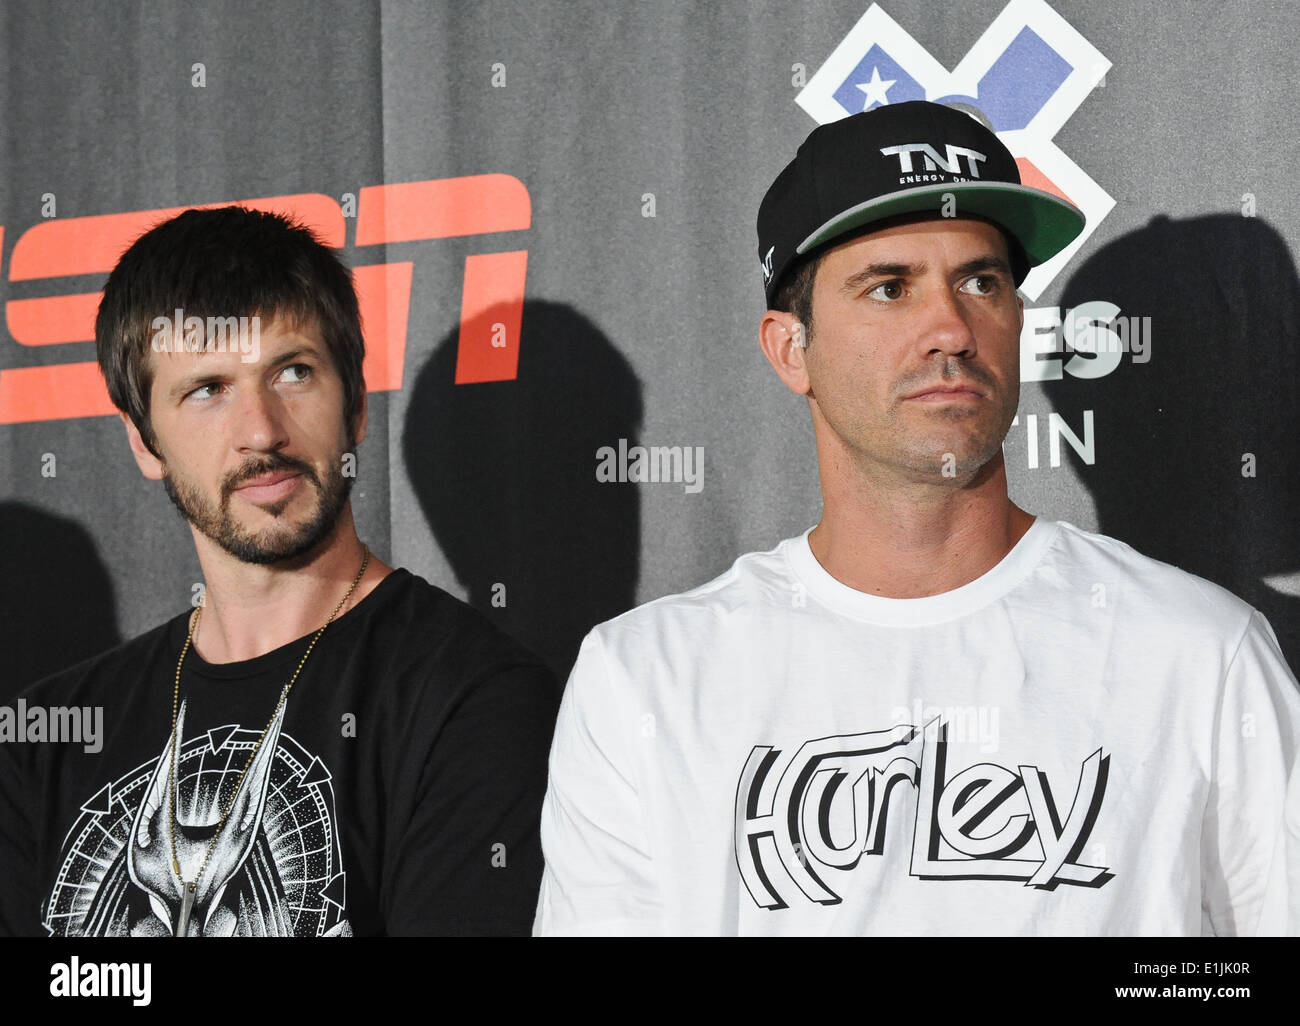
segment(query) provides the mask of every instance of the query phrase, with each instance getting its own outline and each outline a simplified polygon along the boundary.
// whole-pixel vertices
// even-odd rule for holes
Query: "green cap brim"
[[[1031,267],[1044,263],[1065,248],[1081,234],[1085,224],[1084,214],[1075,206],[1050,193],[1027,186],[1012,183],[972,181],[919,186],[858,204],[833,217],[806,238],[796,249],[800,256],[859,227],[908,213],[931,212],[943,216],[976,215],[1000,225],[1018,240]],[[945,194],[950,194],[955,201],[945,210]]]

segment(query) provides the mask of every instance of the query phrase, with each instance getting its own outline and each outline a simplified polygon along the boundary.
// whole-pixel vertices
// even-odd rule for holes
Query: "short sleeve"
[[[1273,630],[1263,615],[1255,610],[1226,673],[1219,714],[1213,772],[1202,835],[1202,907],[1204,924],[1216,935],[1295,934],[1300,931],[1300,769],[1297,763],[1297,745],[1300,734],[1300,687],[1284,659]]]
[[[548,789],[543,805],[541,829],[545,866],[534,926],[534,935],[654,935],[662,932],[661,905],[645,831],[632,758],[636,727],[635,715],[620,700],[597,632],[590,633],[584,641],[563,697],[550,756]]]

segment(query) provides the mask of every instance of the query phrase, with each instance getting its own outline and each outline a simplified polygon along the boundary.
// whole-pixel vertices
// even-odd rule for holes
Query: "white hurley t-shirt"
[[[1117,540],[1039,517],[999,565],[961,588],[923,599],[889,599],[854,591],[832,578],[813,557],[805,535],[739,559],[727,573],[696,590],[650,603],[595,628],[585,640],[561,704],[542,819],[545,870],[534,931],[540,934],[1193,935],[1295,932],[1300,924],[1300,773],[1295,773],[1300,732],[1300,691],[1264,616],[1222,588],[1135,551]]]

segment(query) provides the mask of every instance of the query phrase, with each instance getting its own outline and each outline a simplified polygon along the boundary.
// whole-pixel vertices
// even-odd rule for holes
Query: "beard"
[[[245,563],[264,565],[290,561],[307,554],[332,533],[347,502],[353,479],[341,472],[341,458],[333,460],[323,484],[311,465],[281,454],[273,453],[246,464],[222,482],[219,504],[214,505],[196,486],[168,471],[163,479],[164,490],[181,515],[198,530],[234,557]],[[315,507],[306,521],[298,525],[271,526],[258,531],[246,530],[232,514],[230,504],[233,491],[248,480],[281,470],[296,472],[316,491]],[[297,494],[292,494],[279,502],[261,507],[277,520]]]

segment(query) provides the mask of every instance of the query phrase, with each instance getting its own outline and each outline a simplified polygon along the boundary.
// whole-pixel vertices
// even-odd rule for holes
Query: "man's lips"
[[[279,501],[292,493],[301,481],[301,474],[293,471],[278,471],[251,479],[234,489],[240,496],[254,503],[267,503]]]
[[[927,402],[964,401],[978,400],[984,398],[983,393],[972,386],[958,385],[956,386],[934,386],[905,397],[908,400],[918,400]]]

